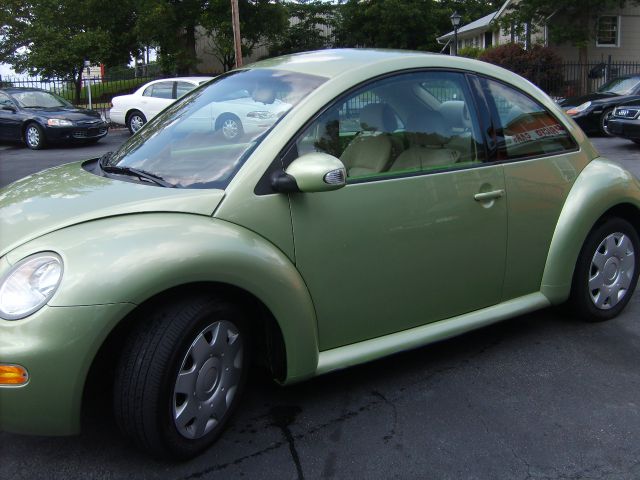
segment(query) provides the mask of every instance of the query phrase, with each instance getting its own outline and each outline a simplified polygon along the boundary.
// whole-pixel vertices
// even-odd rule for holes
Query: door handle
[[[504,196],[505,192],[503,189],[499,189],[501,190],[489,191],[491,192],[478,193],[473,196],[475,200],[480,202],[484,202],[500,198]]]

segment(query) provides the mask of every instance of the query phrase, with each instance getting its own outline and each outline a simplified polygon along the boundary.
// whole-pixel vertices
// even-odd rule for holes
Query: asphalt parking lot
[[[444,342],[282,389],[254,374],[236,418],[221,440],[202,456],[180,465],[152,461],[132,448],[117,432],[110,412],[109,399],[98,392],[85,414],[85,430],[80,436],[65,438],[32,437],[0,433],[0,479],[47,479],[216,479],[220,478],[309,479],[321,478],[520,479],[640,479],[640,293],[635,294],[623,315],[610,322],[588,325],[552,309],[526,315]],[[4,186],[15,179],[50,166],[99,155],[118,146],[129,134],[123,130],[114,130],[98,145],[33,152],[16,146],[0,147],[0,184]],[[603,155],[626,166],[640,179],[640,147],[625,140],[598,138],[593,140]]]

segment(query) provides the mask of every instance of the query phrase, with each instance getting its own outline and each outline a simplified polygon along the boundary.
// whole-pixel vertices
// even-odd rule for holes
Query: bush
[[[510,43],[486,50],[479,56],[479,59],[502,67],[512,71],[522,76],[538,86],[543,90],[547,92],[552,91],[555,86],[562,82],[561,59],[552,49],[539,45],[535,45],[527,51],[520,44]]]
[[[477,47],[465,47],[458,50],[458,56],[475,59],[479,58],[479,57],[484,51],[484,49]]]

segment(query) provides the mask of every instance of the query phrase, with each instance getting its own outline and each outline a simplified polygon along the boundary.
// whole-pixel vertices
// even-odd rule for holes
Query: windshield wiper
[[[157,185],[168,188],[175,188],[177,186],[164,180],[161,176],[142,170],[131,167],[114,165],[109,165],[107,162],[113,152],[109,152],[99,159],[100,166],[104,172],[133,176],[149,181]]]

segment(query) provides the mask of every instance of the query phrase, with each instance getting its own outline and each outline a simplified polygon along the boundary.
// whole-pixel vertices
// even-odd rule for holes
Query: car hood
[[[593,93],[585,95],[566,99],[561,102],[561,107],[566,109],[578,106],[590,100],[594,104],[598,104],[607,105],[605,104],[617,105],[623,102],[636,100],[640,98],[636,95],[619,95],[611,93]]]
[[[85,109],[81,109],[73,107],[55,107],[50,108],[32,108],[24,109],[34,115],[40,116],[46,118],[64,118],[73,121],[77,121],[100,120],[101,118],[100,114],[95,111]]]
[[[165,212],[180,212],[210,216],[224,197],[224,190],[183,189],[165,188],[113,179],[92,174],[82,168],[82,162],[76,162],[41,172],[19,180],[0,190],[0,257],[22,244],[51,232],[76,224],[102,218],[134,213]]]

